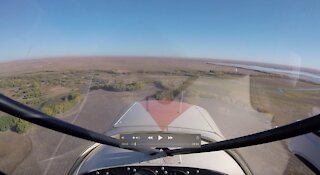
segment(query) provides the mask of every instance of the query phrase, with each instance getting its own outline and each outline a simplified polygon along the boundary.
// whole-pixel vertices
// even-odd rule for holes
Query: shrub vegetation
[[[81,100],[81,96],[80,92],[76,91],[74,92],[72,92],[68,95],[64,96],[57,102],[51,104],[45,105],[41,108],[41,111],[49,115],[54,115],[63,113],[69,110],[79,103]]]
[[[9,116],[4,116],[0,117],[0,132],[2,132],[10,130],[16,132],[20,134],[24,133],[29,129],[31,125],[30,123],[26,121],[15,117]]]
[[[128,84],[120,83],[104,84],[100,85],[91,87],[92,90],[103,89],[109,91],[119,92],[128,91],[133,91],[142,89],[145,85],[145,82],[143,81],[138,81],[131,83]]]

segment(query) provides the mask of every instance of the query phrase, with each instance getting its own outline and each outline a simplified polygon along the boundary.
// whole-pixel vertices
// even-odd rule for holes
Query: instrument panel
[[[166,166],[124,166],[122,167],[105,168],[101,169],[92,171],[88,173],[85,174],[88,175],[224,175],[226,174],[222,173],[216,171],[203,169],[195,168],[184,167]]]

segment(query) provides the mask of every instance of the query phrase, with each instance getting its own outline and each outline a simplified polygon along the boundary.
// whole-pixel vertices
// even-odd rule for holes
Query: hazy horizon
[[[260,66],[265,67],[281,69],[291,69],[289,68],[301,69],[301,71],[312,71],[314,74],[313,70],[320,73],[320,69],[311,67],[307,67],[305,66],[303,67],[295,65],[282,64],[269,62],[265,62],[257,60],[256,61],[252,60],[237,59],[225,58],[215,58],[193,57],[184,57],[154,56],[149,56],[137,55],[133,56],[125,55],[98,55],[94,56],[58,56],[44,57],[24,58],[8,60],[0,60],[0,64],[4,63],[10,63],[28,61],[42,61],[70,59],[118,59],[116,58],[123,59],[164,59],[191,60],[195,61],[199,60],[208,61],[209,64],[212,59],[213,63],[228,63],[232,64]]]

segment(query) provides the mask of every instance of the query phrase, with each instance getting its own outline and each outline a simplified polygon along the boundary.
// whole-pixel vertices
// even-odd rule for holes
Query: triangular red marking
[[[174,101],[164,101],[150,100],[148,101],[144,101],[140,102],[140,103],[153,118],[158,125],[161,129],[161,130],[165,130],[171,122],[172,122],[177,118],[191,106],[190,104],[182,103]]]

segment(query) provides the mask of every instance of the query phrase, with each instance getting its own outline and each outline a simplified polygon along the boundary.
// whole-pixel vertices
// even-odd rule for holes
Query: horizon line
[[[115,58],[125,58],[136,59],[140,58],[151,59],[180,59],[204,61],[212,61],[212,60],[224,62],[231,62],[239,64],[242,64],[249,63],[253,65],[265,64],[271,66],[278,66],[294,68],[298,68],[306,70],[311,70],[320,71],[320,69],[314,67],[302,66],[297,67],[299,66],[288,65],[281,63],[268,62],[258,61],[254,61],[247,59],[232,58],[226,57],[201,57],[175,56],[167,56],[145,55],[120,55],[116,54],[118,55],[68,55],[64,56],[60,55],[54,56],[38,56],[34,57],[16,58],[9,60],[0,60],[0,64],[10,63],[24,61],[46,60],[61,59],[76,59],[93,58],[97,58],[95,59],[101,58],[108,59]]]

